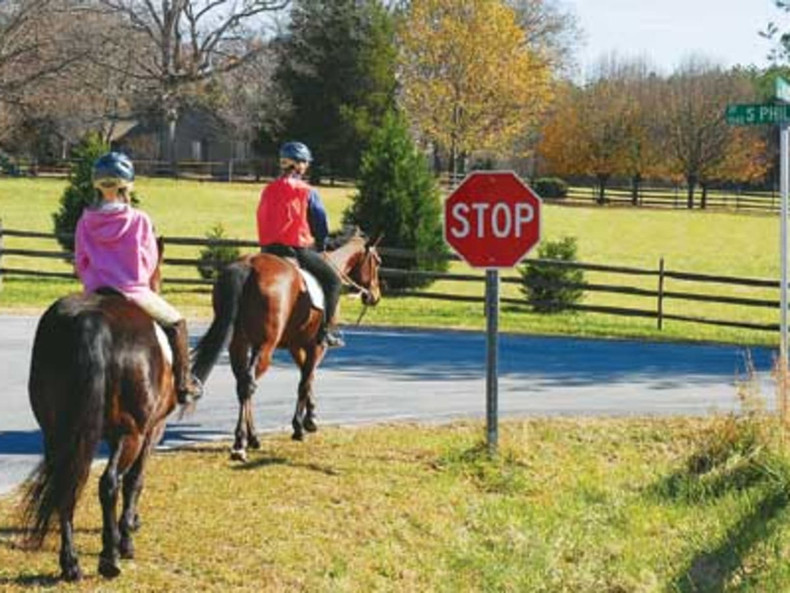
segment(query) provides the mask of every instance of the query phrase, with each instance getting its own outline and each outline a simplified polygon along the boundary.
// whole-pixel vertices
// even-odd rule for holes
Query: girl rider
[[[190,403],[202,395],[202,385],[189,371],[188,335],[185,320],[179,312],[149,287],[150,280],[158,265],[159,255],[152,223],[147,214],[132,207],[129,202],[134,179],[134,168],[128,157],[120,152],[110,152],[97,159],[93,168],[93,184],[99,193],[99,199],[83,211],[77,225],[75,237],[75,267],[86,292],[93,292],[100,287],[109,287],[122,294],[137,304],[162,326],[173,352],[173,369],[178,400],[182,404]]]
[[[299,142],[288,142],[280,148],[280,166],[282,173],[278,179],[266,186],[262,192],[257,211],[257,223],[259,242],[263,251],[282,256],[295,256],[301,266],[313,274],[322,286],[326,297],[324,318],[318,336],[319,343],[323,342],[330,347],[345,346],[342,336],[335,326],[335,314],[342,286],[339,276],[321,254],[325,250],[328,231],[328,218],[323,204],[317,192],[303,178],[312,160],[311,153],[307,146]]]

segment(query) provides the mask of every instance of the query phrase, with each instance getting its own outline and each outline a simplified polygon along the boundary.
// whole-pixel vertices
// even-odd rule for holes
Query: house
[[[190,107],[181,111],[176,125],[175,138],[175,159],[178,164],[179,174],[193,171],[198,174],[217,176],[227,175],[231,161],[242,168],[254,158],[250,138],[240,138],[236,132],[220,118],[209,110],[198,107]],[[144,174],[161,173],[170,172],[169,160],[165,154],[166,136],[165,122],[160,118],[153,117],[139,122],[113,141],[113,148],[127,153],[134,161],[139,171]]]

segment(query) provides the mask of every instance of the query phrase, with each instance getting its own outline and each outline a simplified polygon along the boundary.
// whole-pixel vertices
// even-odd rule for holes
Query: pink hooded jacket
[[[85,209],[77,225],[75,237],[75,265],[86,292],[92,292],[103,286],[114,288],[130,298],[152,292],[149,283],[158,263],[158,250],[151,220],[145,213],[123,203],[104,203],[98,208]]]

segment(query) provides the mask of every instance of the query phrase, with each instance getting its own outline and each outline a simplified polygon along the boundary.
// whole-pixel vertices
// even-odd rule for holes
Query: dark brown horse
[[[246,460],[246,447],[259,448],[259,443],[254,426],[251,398],[256,388],[256,382],[269,368],[275,348],[288,349],[301,371],[296,408],[292,423],[294,440],[302,440],[305,431],[314,432],[316,428],[314,417],[315,402],[312,385],[315,370],[323,358],[326,347],[316,339],[323,312],[313,307],[302,278],[295,264],[271,254],[261,253],[244,258],[224,268],[213,289],[214,320],[196,348],[193,372],[204,383],[230,335],[229,353],[240,408],[232,455],[233,459]],[[326,255],[346,285],[359,291],[364,305],[376,305],[381,297],[378,273],[381,261],[375,246],[358,233]]]
[[[136,305],[117,293],[102,290],[100,294],[66,296],[56,301],[42,316],[35,335],[29,381],[29,394],[34,414],[42,430],[44,442],[44,459],[32,476],[26,495],[26,517],[31,543],[40,547],[49,529],[52,516],[57,512],[60,523],[60,564],[63,578],[70,581],[80,579],[82,575],[73,541],[73,512],[81,491],[87,480],[93,458],[100,441],[105,440],[109,446],[109,460],[100,480],[99,491],[103,517],[102,546],[98,571],[105,577],[112,578],[120,573],[119,558],[133,558],[132,532],[139,527],[137,503],[142,487],[144,465],[151,450],[162,435],[166,418],[177,404],[170,362],[161,348],[152,318]],[[122,489],[123,505],[120,521],[116,518],[117,498]],[[158,270],[151,287],[159,288]]]

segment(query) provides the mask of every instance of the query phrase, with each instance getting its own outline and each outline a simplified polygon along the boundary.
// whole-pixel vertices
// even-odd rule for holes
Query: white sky
[[[790,16],[775,8],[773,0],[564,0],[564,4],[576,15],[586,38],[586,43],[576,55],[583,70],[603,56],[614,52],[621,57],[645,57],[665,73],[671,72],[688,55],[703,55],[709,59],[726,67],[738,64],[765,67],[768,63],[766,56],[772,44],[757,34],[772,20],[783,30],[790,29]]]

